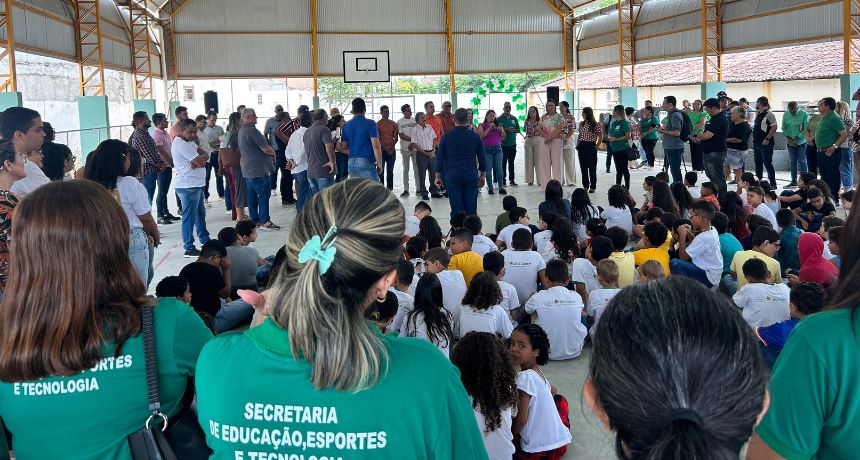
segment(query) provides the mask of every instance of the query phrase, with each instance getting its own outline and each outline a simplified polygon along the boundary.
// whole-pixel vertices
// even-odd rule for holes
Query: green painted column
[[[171,125],[175,123],[176,122],[175,109],[181,105],[182,104],[178,101],[170,101],[168,106],[169,108],[169,113],[167,114],[166,115]]]
[[[457,96],[457,92],[450,92],[449,95],[449,99],[452,105],[452,112],[457,110],[458,108]]]
[[[620,104],[626,107],[631,107],[636,108],[638,104],[638,92],[637,87],[620,87],[619,90],[619,104]]]
[[[108,96],[78,96],[79,126],[81,130],[80,135],[80,139],[82,162],[85,162],[88,154],[94,150],[102,140],[109,138],[109,129],[110,123],[109,119]]]
[[[716,98],[718,92],[722,91],[726,91],[727,87],[726,82],[705,82],[701,83],[701,96],[702,102],[710,98]]]
[[[564,91],[563,96],[563,100],[567,101],[570,106],[571,110],[572,113],[576,114],[575,109],[576,111],[576,107],[575,94],[573,91]],[[576,117],[579,118],[581,117]]]
[[[842,74],[840,77],[840,100],[845,101],[852,105],[852,97],[854,93],[860,86],[860,74]]]
[[[3,111],[11,107],[23,107],[22,97],[22,93],[18,92],[2,92],[0,95],[0,111]]]
[[[319,96],[313,96],[312,103],[312,110],[315,110],[320,108],[320,100]]]
[[[142,111],[146,112],[151,121],[154,113],[156,113],[156,99],[141,99],[139,100],[134,100],[133,102],[134,112]],[[155,129],[152,125],[149,129],[150,133]]]

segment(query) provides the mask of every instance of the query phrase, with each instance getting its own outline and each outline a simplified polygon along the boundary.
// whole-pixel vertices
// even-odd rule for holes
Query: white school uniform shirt
[[[784,284],[747,283],[732,297],[735,304],[742,309],[742,316],[752,327],[764,327],[790,319],[790,311],[789,300],[790,288]]]
[[[419,338],[430,342],[442,352],[446,358],[449,357],[449,349],[453,339],[447,340],[443,339],[438,343],[430,340],[427,332],[427,328],[423,313],[418,312],[411,318],[408,317],[404,320],[402,330],[401,328],[399,337]],[[450,320],[452,320],[449,313],[446,312]]]
[[[719,284],[722,273],[723,265],[723,259],[720,250],[719,235],[712,226],[709,230],[704,231],[697,235],[686,249],[687,254],[690,256],[692,263],[706,272],[707,277],[711,284],[715,285]]]
[[[531,294],[537,290],[537,274],[547,266],[540,254],[534,251],[516,251],[512,249],[508,249],[502,252],[505,259],[505,274],[502,279],[514,286],[518,294],[519,302],[521,305],[525,303]]]
[[[414,300],[413,296],[405,292],[396,289],[392,287],[388,290],[396,295],[398,302],[398,310],[394,317],[390,326],[390,329],[400,331],[406,315],[414,309]]]
[[[549,360],[562,360],[574,358],[581,354],[583,343],[587,333],[587,328],[582,323],[583,301],[579,294],[562,286],[557,286],[539,292],[532,296],[525,305],[525,311],[530,314],[537,313],[537,319],[532,321],[544,329],[550,341],[550,347]]]
[[[526,424],[520,432],[521,440],[521,447],[523,451],[529,453],[549,451],[566,445],[572,441],[569,429],[562,423],[551,392],[551,384],[536,371],[529,369],[518,373],[516,382],[517,388],[530,396],[528,418]]]
[[[123,176],[117,178],[116,184],[120,199],[121,205],[128,219],[131,228],[144,228],[138,216],[151,212],[151,207],[146,189],[140,181],[133,177]]]
[[[606,228],[619,227],[625,229],[628,233],[632,233],[633,225],[632,215],[628,207],[618,208],[610,206],[605,209],[601,215],[601,218],[605,220],[605,224]]]
[[[701,197],[701,190],[700,186],[689,186],[691,187],[687,187],[687,189],[693,199],[700,199]]]
[[[406,225],[404,234],[410,236],[410,238],[416,236],[419,231],[420,219],[416,216],[412,215],[406,217]]]
[[[417,283],[418,283],[420,279],[420,275],[416,273],[413,277],[413,279],[406,293],[414,298],[415,292],[417,287]]]
[[[458,270],[444,270],[436,274],[440,281],[443,294],[443,305],[453,318],[452,327],[455,337],[459,337],[459,325],[462,300],[465,295],[467,288],[463,274]]]
[[[601,287],[597,279],[597,271],[595,266],[586,258],[576,258],[570,263],[571,275],[571,280],[575,282],[584,284],[586,293],[590,296],[592,291],[600,288]]]
[[[586,223],[589,218],[599,218],[600,214],[599,210],[593,205],[588,204],[587,209],[587,216],[582,223],[574,223],[573,227],[579,241],[584,241],[588,239],[587,231],[586,227]]]
[[[617,288],[600,288],[589,292],[587,314],[595,319],[591,329],[591,336],[595,333],[598,322],[608,304],[622,289]]]
[[[290,173],[299,173],[307,171],[308,165],[307,160],[308,160],[304,144],[304,133],[309,128],[303,127],[299,127],[290,137],[285,152],[285,156],[286,160],[293,160],[295,167]]]
[[[550,240],[553,234],[552,230],[544,230],[539,232],[533,236],[535,250],[543,256],[547,246],[551,246],[550,253],[554,253],[554,248]],[[545,257],[545,261],[549,262],[548,261]]]
[[[463,305],[461,309],[459,322],[460,334],[461,337],[468,333],[473,331],[497,334],[503,339],[509,338],[513,330],[513,326],[508,313],[501,305],[495,305],[487,309],[481,310],[475,308],[470,305]]]
[[[478,426],[483,438],[484,443],[489,459],[493,460],[510,459],[516,451],[512,441],[512,408],[510,407],[501,410],[501,425],[491,432],[486,432],[486,421],[480,410],[480,407],[475,407],[473,400],[473,408]]]
[[[531,231],[528,226],[521,224],[515,223],[517,224],[511,224],[503,228],[499,233],[497,237],[497,241],[503,241],[506,249],[512,249],[512,244],[511,242],[513,234],[515,231],[522,228]]]
[[[501,306],[508,311],[516,309],[521,306],[517,290],[514,286],[507,282],[500,280],[499,279],[498,284],[502,293],[502,301]]]
[[[764,203],[762,203],[755,208],[754,207],[753,214],[755,214],[764,217],[770,221],[772,228],[777,229],[779,228],[774,212]]]
[[[487,237],[483,235],[474,235],[473,238],[472,251],[476,253],[482,257],[488,253],[495,251],[498,249],[496,245],[492,240]]]
[[[836,256],[831,252],[830,248],[830,244],[829,239],[828,241],[824,241],[824,245],[822,255],[826,260],[831,260],[835,258]]]

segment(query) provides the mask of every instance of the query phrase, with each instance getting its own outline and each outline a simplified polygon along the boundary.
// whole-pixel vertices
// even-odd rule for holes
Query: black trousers
[[[655,158],[654,151],[657,141],[656,139],[641,139],[641,144],[646,154],[648,166],[653,167],[655,162]],[[701,155],[701,149],[700,152]]]
[[[503,184],[506,180],[511,183],[515,183],[514,163],[516,156],[516,145],[512,146],[502,146],[503,156],[503,165],[502,169],[503,175]]]
[[[583,188],[588,189],[595,189],[597,186],[597,148],[595,142],[580,141],[576,148],[578,152],[578,158],[582,175]]]
[[[818,157],[817,148],[811,143],[807,143],[805,152],[807,160],[808,168],[808,172],[816,175],[817,177],[819,168],[818,165]]]
[[[628,167],[627,148],[620,151],[615,151],[610,147],[608,148],[613,151],[611,156],[615,163],[616,171],[616,185],[621,185],[623,179],[625,185],[628,190],[630,189],[630,175]]]
[[[701,144],[691,141],[689,143],[690,149],[692,168],[695,171],[704,171],[704,156]],[[653,153],[653,146],[652,151]]]

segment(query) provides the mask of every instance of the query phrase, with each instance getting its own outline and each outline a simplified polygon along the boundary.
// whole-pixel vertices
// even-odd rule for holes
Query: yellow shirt
[[[673,232],[669,231],[667,233],[667,237],[663,244],[659,247],[659,249],[667,252],[667,254],[670,249],[670,245],[672,238],[672,233]],[[668,271],[668,257],[667,256],[667,260],[665,265],[663,265],[667,268]],[[667,276],[669,276],[669,274],[667,270]],[[636,265],[639,265],[638,261]],[[660,261],[662,262],[662,258]]]
[[[635,266],[634,254],[629,252],[612,252],[608,259],[612,260],[617,264],[619,272],[619,277],[618,282],[619,288],[623,288],[633,283],[634,280]]]
[[[770,257],[765,254],[753,250],[737,251],[732,260],[730,267],[731,272],[737,273],[737,286],[738,290],[747,283],[747,279],[743,274],[743,264],[752,258],[756,258],[764,261],[772,275],[771,282],[774,284],[782,282],[781,275],[781,267],[779,262],[775,259]]]
[[[640,266],[649,260],[657,260],[663,267],[665,276],[670,276],[669,259],[669,252],[661,247],[659,248],[648,248],[635,251],[633,253],[636,266]]]
[[[448,268],[450,270],[458,270],[462,272],[467,286],[470,285],[472,278],[478,273],[483,272],[483,257],[472,251],[465,251],[465,252],[458,254],[452,256]]]

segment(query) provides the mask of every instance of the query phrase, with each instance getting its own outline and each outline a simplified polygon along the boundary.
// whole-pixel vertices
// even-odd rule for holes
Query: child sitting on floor
[[[493,240],[482,234],[482,221],[480,217],[476,215],[469,215],[464,221],[464,228],[468,229],[473,234],[472,250],[480,256],[482,257],[489,252],[497,251],[497,247]]]
[[[413,265],[408,260],[402,259],[397,261],[396,270],[396,276],[389,291],[394,293],[398,301],[398,310],[390,326],[390,330],[400,330],[404,319],[408,313],[412,311],[414,307],[414,297],[408,293],[414,277],[415,273]]]
[[[443,303],[444,307],[450,314],[452,318],[452,329],[455,337],[459,337],[458,330],[459,320],[463,296],[465,295],[467,288],[462,272],[448,269],[451,258],[446,249],[438,248],[433,248],[428,251],[426,255],[427,271],[425,274],[430,273],[436,274],[443,291]],[[413,297],[417,298],[417,294]]]
[[[601,287],[591,292],[589,296],[587,315],[587,321],[590,325],[590,334],[593,335],[597,324],[601,315],[611,300],[621,290],[618,286],[618,267],[612,260],[607,259],[600,261],[597,265],[598,281]]]
[[[462,306],[460,314],[459,327],[461,336],[473,331],[495,333],[505,340],[509,337],[513,327],[509,314],[501,305],[503,301],[501,290],[493,273],[484,271],[475,275],[462,300]]]
[[[747,282],[732,298],[736,305],[743,310],[742,315],[749,324],[754,327],[767,326],[790,319],[789,306],[789,287],[782,283],[771,283],[772,274],[763,260],[756,258],[751,258],[743,264],[743,274]]]
[[[648,260],[638,267],[638,271],[640,282],[654,281],[665,277],[666,275],[662,264],[656,260]]]
[[[609,258],[615,262],[618,266],[619,276],[619,286],[623,288],[633,283],[635,278],[635,258],[633,252],[626,252],[625,249],[629,241],[629,233],[620,227],[612,227],[607,230],[607,237],[612,241],[613,247],[613,251]]]
[[[364,313],[365,318],[373,322],[383,335],[393,330],[392,323],[399,309],[399,304],[397,295],[391,291],[387,291],[384,297],[378,298],[368,306]]]
[[[582,321],[584,305],[582,298],[574,291],[567,289],[570,278],[567,264],[560,260],[556,259],[547,264],[545,284],[546,289],[538,292],[528,299],[524,308],[526,313],[533,315],[532,322],[542,327],[547,333],[552,347],[548,357],[553,360],[562,360],[574,358],[580,355],[587,330]]]
[[[179,276],[167,276],[157,284],[155,293],[157,298],[164,298],[173,297],[185,303],[190,305],[192,299],[192,295],[190,290],[190,286],[187,280]],[[208,313],[201,311],[196,311],[207,327],[214,332],[215,326],[214,318]]]
[[[423,218],[432,214],[432,210],[428,203],[424,201],[420,201],[415,205],[413,215],[406,218],[405,236],[413,237],[418,234],[420,222]]]
[[[700,189],[701,199],[709,202],[714,206],[716,210],[720,209],[719,201],[717,196],[718,190],[716,186],[713,182],[703,182]]]
[[[540,254],[532,250],[533,245],[531,232],[526,229],[518,229],[513,235],[512,242],[513,248],[501,252],[505,259],[505,274],[503,279],[515,287],[518,294],[520,305],[525,304],[531,294],[537,290],[537,285],[541,280],[546,264]]]
[[[448,358],[449,348],[454,339],[453,319],[450,313],[444,308],[442,287],[437,276],[432,273],[426,273],[421,279],[416,287],[414,300],[414,309],[405,316],[400,332],[400,337],[412,337],[427,340],[435,346]]]
[[[483,259],[483,264],[484,270],[493,274],[499,286],[502,296],[501,306],[508,311],[512,321],[518,324],[521,320],[521,306],[516,288],[509,283],[502,280],[505,274],[505,257],[500,253],[495,251],[485,255]]]
[[[464,228],[459,228],[453,232],[450,241],[450,249],[452,256],[448,268],[450,270],[458,270],[462,273],[467,286],[470,284],[474,276],[483,270],[483,261],[482,257],[472,250],[473,237],[471,231]]]
[[[668,230],[659,220],[645,225],[642,239],[637,247],[642,247],[633,253],[635,265],[640,267],[649,260],[655,260],[662,266],[666,276],[670,275],[669,266],[669,256],[667,240],[669,236]]]
[[[569,428],[569,415],[566,401],[548,381],[539,366],[547,364],[551,349],[549,338],[542,328],[535,324],[524,324],[517,327],[512,334],[509,343],[510,354],[514,364],[520,367],[516,382],[518,393],[517,415],[513,422],[514,443],[517,453],[514,458],[529,458],[553,460],[560,460],[564,455],[571,440]]]
[[[825,303],[826,292],[818,283],[806,282],[798,282],[790,289],[789,302],[791,319],[773,324],[768,326],[755,328],[755,332],[760,341],[766,364],[771,368],[788,339],[791,332],[804,317],[821,311]]]

